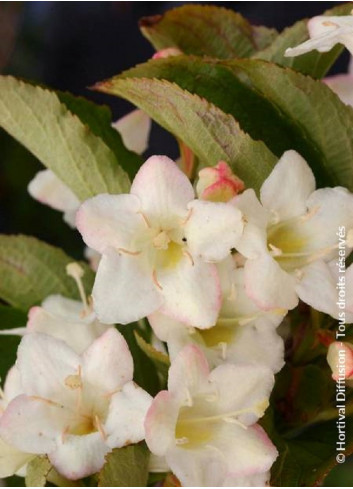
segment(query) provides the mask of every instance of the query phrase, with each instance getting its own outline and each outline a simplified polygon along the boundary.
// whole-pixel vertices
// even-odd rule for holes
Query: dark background
[[[199,2],[0,2],[0,72],[10,74],[45,84],[56,89],[67,90],[97,102],[110,105],[116,119],[130,110],[131,106],[122,100],[92,92],[86,88],[98,81],[110,77],[151,57],[154,51],[140,33],[138,27],[138,19],[143,16],[159,14],[171,8],[188,3],[203,3]],[[42,168],[38,161],[5,133],[0,132],[0,233],[22,233],[34,235],[46,241],[64,248],[67,252],[76,257],[82,257],[82,242],[77,232],[68,228],[64,223],[60,213],[46,207],[30,198],[26,190],[27,185],[36,172]],[[238,11],[255,24],[261,24],[281,30],[302,18],[314,16],[335,5],[338,2],[217,2],[217,4]],[[176,157],[176,148],[170,137],[158,128],[153,128],[149,153],[165,154]],[[346,463],[330,476],[327,485],[342,486],[351,486],[353,481],[353,464]],[[348,60],[347,52],[334,67],[333,72],[345,71]]]

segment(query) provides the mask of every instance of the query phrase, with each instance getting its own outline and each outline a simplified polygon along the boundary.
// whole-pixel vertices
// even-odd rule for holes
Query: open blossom
[[[353,344],[348,342],[344,342],[334,341],[329,347],[327,356],[327,360],[330,367],[332,371],[332,378],[336,381],[346,379],[346,384],[353,388]]]
[[[277,451],[261,427],[255,423],[263,414],[268,404],[268,400],[274,381],[272,372],[262,367],[223,364],[210,372],[206,358],[196,346],[189,345],[175,358],[169,371],[168,391],[161,391],[154,400],[147,414],[145,424],[147,445],[156,456],[165,456],[166,462],[183,486],[231,486],[252,485],[255,480],[260,485],[265,485],[269,476],[268,472],[277,455]]]
[[[207,329],[200,329],[196,327],[191,327],[157,312],[149,316],[148,319],[155,333],[159,339],[167,343],[169,355],[172,361],[183,348],[190,343],[196,345],[202,350],[211,366],[217,366],[225,362],[234,363],[243,363],[266,366],[276,373],[281,369],[284,363],[284,346],[283,341],[276,331],[276,327],[280,324],[287,311],[283,310],[276,310],[264,311],[258,308],[245,292],[243,268],[235,268],[233,256],[218,265],[221,279],[222,291],[222,305],[220,313],[215,325]]]
[[[327,85],[338,95],[342,102],[349,106],[353,106],[353,58],[351,58],[349,64],[348,69],[348,73],[335,75],[323,79],[323,82]]]
[[[343,44],[353,55],[353,15],[349,15],[347,16],[316,16],[309,20],[308,24],[308,28],[310,39],[299,45],[293,48],[288,48],[284,54],[288,57],[302,55],[315,49],[320,52],[328,52],[338,43]]]
[[[80,208],[77,215],[77,226],[86,244],[103,255],[99,265],[93,290],[94,308],[100,320],[106,323],[130,323],[158,310],[165,314],[190,324],[197,324],[201,327],[209,327],[215,323],[221,304],[220,284],[215,262],[223,260],[236,245],[243,228],[241,212],[230,204],[194,200],[194,191],[189,180],[168,157],[154,156],[146,161],[137,174],[133,182],[130,194],[114,195],[102,194],[88,200]]]
[[[151,402],[150,396],[133,382],[133,360],[125,340],[114,328],[110,328],[99,338],[80,356],[64,342],[45,334],[35,333],[24,336],[18,350],[17,366],[20,372],[23,394],[17,396],[9,404],[0,419],[0,436],[7,443],[24,452],[35,454],[47,454],[53,466],[63,475],[69,479],[76,480],[97,472],[102,468],[105,456],[111,449],[144,440],[144,419]]]
[[[237,246],[238,251],[247,258],[244,268],[246,292],[260,308],[267,310],[277,308],[293,309],[301,296],[300,282],[304,275],[309,273],[307,269],[319,260],[329,262],[337,257],[339,240],[337,234],[340,227],[345,227],[347,236],[346,245],[348,250],[352,249],[353,210],[353,195],[342,187],[315,189],[315,180],[311,170],[303,158],[294,151],[286,151],[262,186],[260,193],[261,204],[252,190],[248,190],[234,199],[234,203],[243,213],[247,222],[241,239]]]
[[[0,437],[0,477],[3,478],[11,476],[15,474],[22,474],[23,469],[26,465],[34,456],[33,454],[22,451],[7,443]],[[9,371],[6,378],[3,390],[1,391],[0,404],[0,418],[10,402],[19,395],[23,394],[23,392],[19,370],[14,366]]]
[[[343,273],[339,269],[339,263],[335,260],[330,263],[326,263],[321,260],[319,260],[303,270],[303,276],[297,287],[298,292],[302,300],[317,310],[328,314],[337,319],[343,319],[348,324],[353,323],[353,264],[348,267]]]
[[[204,168],[199,172],[199,179],[196,188],[197,194],[200,199],[213,201],[214,202],[227,202],[241,191],[244,189],[244,184],[232,171],[226,162],[220,160],[216,166]]]

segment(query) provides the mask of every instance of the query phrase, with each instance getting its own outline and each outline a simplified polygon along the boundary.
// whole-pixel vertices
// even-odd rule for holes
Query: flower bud
[[[152,59],[168,58],[168,57],[177,56],[183,54],[183,52],[176,47],[169,47],[171,48],[166,48],[156,52],[153,56]]]
[[[234,175],[231,169],[227,163],[223,161],[221,161],[214,167],[209,167],[202,169],[199,173],[199,180],[196,187],[197,194],[200,199],[216,202],[227,202],[244,189],[244,182]]]
[[[336,342],[338,341],[332,343],[329,347],[327,356],[327,360],[330,367],[332,371],[332,378],[337,381],[339,379],[344,379],[353,380],[353,344],[346,342]]]

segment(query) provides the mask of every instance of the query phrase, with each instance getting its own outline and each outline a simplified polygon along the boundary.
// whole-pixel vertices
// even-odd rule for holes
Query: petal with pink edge
[[[105,333],[95,340],[89,348],[84,353],[82,357],[82,372],[84,379],[88,381],[90,385],[94,386],[107,393],[112,392],[120,388],[127,382],[131,381],[133,376],[133,360],[127,344],[122,335],[114,328],[109,328]]]
[[[150,314],[163,305],[163,299],[152,278],[152,272],[145,263],[139,256],[131,256],[124,254],[120,254],[110,248],[102,257],[98,269],[92,293],[95,311],[100,321],[107,324],[119,323],[124,324],[130,323],[140,319]]]
[[[215,265],[205,263],[200,258],[186,256],[181,259],[176,267],[168,269],[161,269],[157,271],[157,279],[160,285],[164,299],[164,303],[160,310],[163,313],[187,324],[201,328],[206,328],[215,324],[221,305],[221,289],[217,270]]]
[[[107,247],[126,249],[131,252],[139,251],[135,249],[131,249],[131,241],[137,234],[146,229],[146,224],[139,213],[140,209],[140,203],[138,198],[132,195],[126,194],[115,195],[105,194],[100,194],[84,202],[80,207],[76,216],[76,224],[77,228],[82,235],[84,242],[90,247],[101,253],[105,251]]]
[[[99,432],[90,433],[90,434],[80,436],[74,435],[68,435],[62,440],[59,436],[57,440],[57,448],[49,454],[49,460],[58,471],[62,475],[70,480],[77,480],[95,473],[99,471],[103,466],[105,462],[105,455],[110,451]]]
[[[187,204],[194,199],[194,191],[190,182],[186,176],[177,166],[172,160],[165,156],[151,156],[143,165],[138,172],[132,184],[131,190],[131,194],[135,195],[141,200],[141,208],[148,218],[155,219],[165,225],[174,221],[177,216],[182,217],[187,215]]]
[[[108,416],[104,426],[107,436],[107,443],[111,448],[120,447],[130,444],[139,442],[145,438],[145,434],[144,423],[147,412],[151,405],[152,401],[152,397],[145,391],[133,382],[126,383],[121,391],[113,395],[111,401]]]

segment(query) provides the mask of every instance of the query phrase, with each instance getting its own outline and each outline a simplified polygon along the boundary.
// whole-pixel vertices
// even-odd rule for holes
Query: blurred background
[[[0,72],[45,84],[55,89],[65,90],[111,106],[115,120],[132,109],[129,104],[121,100],[91,91],[87,88],[96,82],[112,76],[150,58],[154,52],[152,48],[139,32],[138,21],[141,16],[160,14],[169,9],[187,3],[203,3],[195,2],[0,2]],[[27,184],[41,167],[40,163],[6,134],[0,131],[0,232],[30,234],[62,248],[76,258],[82,258],[82,242],[76,231],[72,230],[63,222],[61,214],[31,199],[27,192]],[[248,2],[217,2],[217,4],[239,12],[255,24],[261,24],[281,30],[302,18],[314,16],[335,5],[338,2],[261,2],[252,1]],[[165,154],[176,157],[176,146],[171,137],[154,126],[148,154]],[[353,486],[353,463],[347,463],[332,472],[326,482],[328,486]],[[345,71],[349,59],[346,52],[334,66],[333,72]]]

